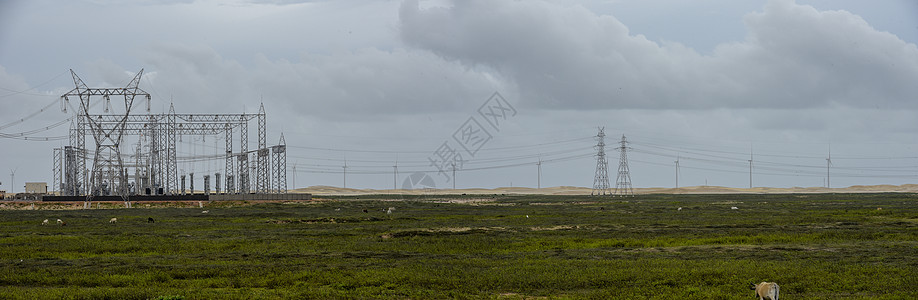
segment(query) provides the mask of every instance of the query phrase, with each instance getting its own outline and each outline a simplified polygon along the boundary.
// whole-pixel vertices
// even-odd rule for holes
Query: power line
[[[10,91],[11,93],[3,95],[0,95],[0,98],[4,98],[10,96],[18,95],[20,94],[38,96],[54,96],[49,94],[45,94],[27,93],[28,91],[33,90],[53,81],[54,80],[62,76],[68,72],[64,71],[59,74],[43,82],[38,85],[31,87],[25,90],[18,91],[6,88],[0,87],[0,90]]]

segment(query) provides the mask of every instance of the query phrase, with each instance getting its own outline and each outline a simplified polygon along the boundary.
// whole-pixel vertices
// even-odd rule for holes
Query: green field
[[[830,194],[822,195],[642,195],[626,198],[575,196],[369,196],[325,198],[306,203],[211,203],[205,208],[148,208],[69,210],[0,210],[0,299],[89,299],[338,298],[474,298],[723,299],[754,299],[749,283],[773,280],[781,285],[781,299],[918,299],[918,196],[910,194]],[[45,218],[66,220],[68,226],[40,225]],[[108,224],[116,216],[120,222]],[[395,207],[391,215],[384,210]]]

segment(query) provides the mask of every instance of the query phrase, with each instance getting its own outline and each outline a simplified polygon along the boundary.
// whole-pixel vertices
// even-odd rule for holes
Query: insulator
[[[110,98],[108,95],[104,95],[105,104],[104,105],[104,112],[107,113],[110,111],[111,104],[110,102]]]

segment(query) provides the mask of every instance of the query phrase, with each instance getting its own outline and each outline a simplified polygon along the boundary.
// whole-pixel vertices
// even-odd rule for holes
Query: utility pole
[[[397,183],[398,165],[398,157],[396,154],[396,158],[395,163],[393,166],[393,190],[396,190],[397,188]]]
[[[452,165],[452,172],[453,186],[453,190],[457,189],[456,188],[456,180],[457,182],[456,173],[456,169],[455,162],[453,162]]]

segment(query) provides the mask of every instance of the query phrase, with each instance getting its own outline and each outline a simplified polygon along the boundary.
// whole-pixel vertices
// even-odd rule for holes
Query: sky
[[[625,151],[633,187],[674,187],[702,185],[749,187],[751,159],[752,186],[805,187],[918,183],[918,1],[879,1],[777,0],[743,1],[614,0],[610,1],[241,1],[13,1],[0,3],[0,189],[22,191],[23,182],[52,182],[52,148],[63,147],[73,109],[62,113],[60,96],[74,88],[71,69],[90,87],[123,87],[143,68],[140,88],[152,94],[151,113],[163,113],[173,104],[177,113],[254,113],[262,103],[267,117],[268,144],[276,144],[283,133],[288,149],[288,187],[326,185],[377,189],[432,186],[439,188],[593,186],[597,165],[597,131],[603,126],[610,183],[614,188],[619,173],[622,135],[627,139]],[[224,153],[222,136],[187,136],[178,145],[180,173],[211,174],[222,171],[223,160],[189,161],[194,157]],[[132,113],[145,113],[144,104],[135,104]],[[432,180],[417,183],[425,174]]]

